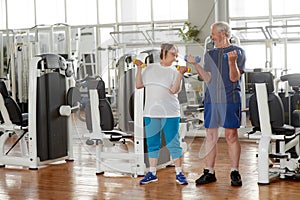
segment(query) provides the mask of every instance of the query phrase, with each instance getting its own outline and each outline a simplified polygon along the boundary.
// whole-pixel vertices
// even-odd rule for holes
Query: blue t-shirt
[[[231,46],[224,48],[215,48],[209,51],[205,54],[204,63],[204,69],[211,73],[211,81],[207,85],[205,93],[205,97],[204,102],[207,103],[241,103],[241,89],[240,85],[241,81],[241,77],[237,82],[231,82],[229,75],[229,69],[228,58],[223,55],[234,50],[241,52],[237,59],[237,65],[242,74],[245,70],[245,62],[246,58],[245,55],[245,51],[241,48],[232,44]]]

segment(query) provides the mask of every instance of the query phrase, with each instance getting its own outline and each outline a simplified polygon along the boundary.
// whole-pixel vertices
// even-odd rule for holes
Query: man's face
[[[222,47],[222,46],[225,42],[226,38],[225,33],[224,31],[218,32],[216,27],[215,25],[212,29],[211,34],[211,36],[210,36],[213,41],[214,41],[214,45],[217,47]]]

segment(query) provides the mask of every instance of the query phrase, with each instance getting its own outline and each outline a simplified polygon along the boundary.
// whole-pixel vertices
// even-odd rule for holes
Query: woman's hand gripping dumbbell
[[[190,73],[191,72],[191,68],[189,67],[177,65],[176,68],[181,74],[184,74],[186,72]]]
[[[142,68],[146,67],[146,64],[139,60],[135,58],[133,60],[133,64],[135,64],[137,66]]]

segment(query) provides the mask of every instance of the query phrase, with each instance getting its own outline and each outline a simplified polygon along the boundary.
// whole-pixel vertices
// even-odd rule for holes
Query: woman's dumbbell
[[[195,62],[200,63],[201,59],[201,57],[200,56],[196,56],[195,58]],[[185,55],[184,58],[185,61],[187,61],[187,59],[188,55]]]
[[[133,64],[137,64],[135,63],[139,60],[135,58],[133,60]],[[146,64],[144,63],[143,62],[141,66],[142,68],[146,67]]]
[[[191,72],[191,68],[189,67],[187,67],[187,72],[190,73]],[[179,65],[177,65],[176,68],[178,70],[180,70],[181,66]]]
[[[223,55],[224,59],[228,59],[228,57],[227,53],[224,53]],[[241,50],[237,50],[237,52],[238,58],[241,54]]]

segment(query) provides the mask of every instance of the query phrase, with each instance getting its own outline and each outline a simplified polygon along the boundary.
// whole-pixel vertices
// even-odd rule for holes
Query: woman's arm
[[[137,60],[136,59],[135,64],[137,67],[137,71],[135,80],[136,84],[136,88],[139,89],[144,88],[144,85],[142,79],[142,65],[143,63],[141,61]]]
[[[179,92],[181,88],[181,81],[184,73],[187,72],[188,68],[187,70],[187,67],[183,67],[181,66],[179,70],[179,73],[178,73],[174,83],[172,85],[170,89],[168,90],[173,94],[175,94]]]

